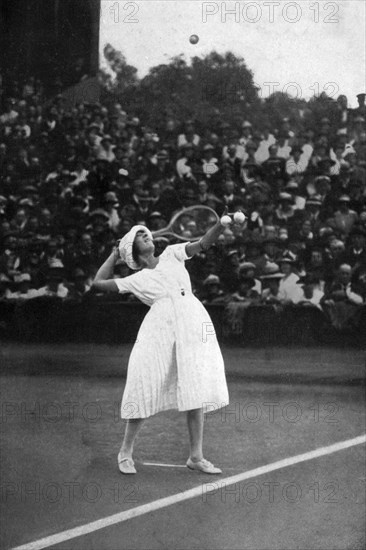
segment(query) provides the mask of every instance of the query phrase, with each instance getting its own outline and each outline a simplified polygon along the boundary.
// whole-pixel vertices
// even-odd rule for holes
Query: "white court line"
[[[226,485],[230,485],[277,470],[333,453],[361,444],[366,443],[366,434],[355,438],[343,441],[305,453],[274,462],[236,475],[225,478],[215,476],[211,478],[211,483],[203,484],[188,490],[163,498],[148,503],[78,527],[74,528],[13,548],[12,550],[40,550],[93,532],[128,520],[175,504],[190,499],[200,497],[203,493],[203,487],[205,487],[205,494],[217,491],[218,485],[215,480]]]

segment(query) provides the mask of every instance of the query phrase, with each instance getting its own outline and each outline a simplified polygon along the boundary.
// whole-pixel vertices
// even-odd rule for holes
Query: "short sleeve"
[[[191,257],[187,255],[186,250],[187,242],[183,243],[172,245],[171,244],[168,248],[170,252],[175,258],[181,262],[183,262],[191,258]]]
[[[114,280],[118,288],[119,293],[131,293],[137,295],[141,294],[141,273],[137,273],[123,278],[115,278]]]

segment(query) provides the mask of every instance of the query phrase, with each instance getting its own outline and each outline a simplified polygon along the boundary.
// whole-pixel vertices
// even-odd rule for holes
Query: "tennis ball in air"
[[[191,44],[197,44],[199,40],[199,37],[195,34],[194,34],[190,36],[189,40]]]
[[[222,226],[226,227],[230,225],[232,221],[229,215],[225,215],[221,217],[220,222]]]
[[[239,211],[234,213],[234,222],[241,224],[243,224],[245,220],[245,216],[243,212]]]

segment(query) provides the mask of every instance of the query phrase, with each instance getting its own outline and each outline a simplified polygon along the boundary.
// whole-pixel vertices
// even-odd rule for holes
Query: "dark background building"
[[[94,76],[98,69],[99,55],[98,51],[99,43],[100,0],[0,0],[0,68],[4,74],[32,75],[41,78],[51,92],[59,90],[62,82],[62,88],[78,83],[84,75]]]

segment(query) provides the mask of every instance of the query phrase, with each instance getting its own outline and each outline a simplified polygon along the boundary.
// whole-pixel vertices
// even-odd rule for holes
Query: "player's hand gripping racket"
[[[216,212],[208,206],[192,206],[183,209],[174,215],[167,227],[153,232],[153,238],[165,235],[171,235],[182,241],[195,241],[201,238],[207,231],[209,229],[216,224],[219,218]]]

